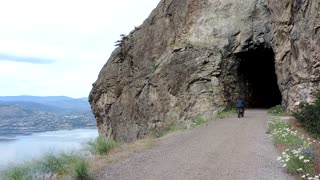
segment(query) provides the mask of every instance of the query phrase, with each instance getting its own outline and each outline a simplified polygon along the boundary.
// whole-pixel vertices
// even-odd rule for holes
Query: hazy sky
[[[19,95],[31,95],[44,96],[63,95],[73,97],[84,97],[88,96],[93,83],[97,78],[99,72],[109,57],[114,48],[114,42],[120,38],[119,34],[128,34],[135,26],[139,26],[148,16],[152,10],[156,7],[160,0],[115,0],[111,1],[107,0],[2,0],[0,3],[0,96]]]

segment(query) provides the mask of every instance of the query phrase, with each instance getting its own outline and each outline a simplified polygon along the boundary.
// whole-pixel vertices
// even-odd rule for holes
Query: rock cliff
[[[93,113],[95,114],[100,135],[110,136],[119,141],[130,141],[141,138],[153,131],[177,123],[190,123],[197,117],[209,118],[228,106],[232,106],[236,98],[243,97],[247,103],[248,107],[270,107],[281,103],[289,109],[293,109],[300,102],[312,102],[314,93],[319,88],[320,70],[319,50],[320,46],[320,19],[319,14],[320,0],[240,0],[161,0],[159,4],[142,24],[119,41],[119,47],[115,49],[110,58],[102,69],[97,80],[93,85],[89,98]]]

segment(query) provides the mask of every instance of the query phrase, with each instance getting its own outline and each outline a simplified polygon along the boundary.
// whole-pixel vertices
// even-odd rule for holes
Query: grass
[[[201,117],[197,117],[193,122],[191,125],[192,128],[202,125],[207,123],[208,121],[204,119],[204,118],[200,116]]]
[[[90,172],[99,172],[103,170],[108,164],[117,162],[120,160],[127,158],[136,153],[143,151],[143,150],[152,148],[156,146],[158,146],[158,140],[151,137],[146,137],[145,139],[141,139],[130,143],[124,143],[120,145],[106,155],[104,156],[92,156],[92,157],[88,159],[89,166],[90,168]]]
[[[166,135],[172,132],[183,130],[191,128],[195,128],[195,127],[203,125],[208,123],[209,120],[201,116],[200,116],[195,119],[194,119],[190,125],[182,124],[171,124],[163,128],[157,129],[152,130],[150,134],[155,137],[158,138]],[[218,114],[217,116],[212,119],[214,119],[218,118],[219,119],[223,119],[237,112],[238,111],[234,108],[227,108],[227,109]]]
[[[314,157],[305,152],[303,148],[298,148],[300,149],[288,149],[281,154],[277,159],[283,163],[283,167],[286,167],[288,172],[295,175],[299,175],[303,176],[304,175],[311,175],[315,173],[314,164]]]
[[[288,115],[288,112],[286,112],[285,107],[284,109],[281,105],[277,105],[273,107],[268,110],[268,113],[273,115],[276,116],[284,116]]]
[[[88,166],[82,166],[77,165],[82,163],[80,162],[85,162],[85,158],[81,155],[77,155],[73,153],[68,154],[64,153],[58,154],[48,153],[39,159],[35,160],[25,163],[19,164],[9,167],[2,172],[0,178],[2,180],[18,180],[47,179],[55,176],[57,177],[68,174],[74,174],[75,179],[80,179],[76,177],[85,177],[82,175],[86,174],[89,178]]]
[[[89,165],[87,161],[88,160],[82,159],[78,161],[75,164],[73,170],[74,168],[73,177],[77,180],[88,180],[92,179],[89,174]]]
[[[10,168],[2,172],[1,171],[0,179],[3,180],[32,180],[34,176],[32,174],[32,169],[25,164],[22,164],[24,165],[10,167]]]
[[[227,109],[223,111],[216,116],[216,118],[221,119],[223,119],[233,114],[237,113],[237,110],[234,108],[227,108]]]
[[[275,118],[268,122],[268,130],[272,137],[275,144],[284,146],[286,148],[277,159],[282,163],[284,168],[286,168],[289,173],[300,176],[302,178],[312,178],[315,173],[315,158],[316,154],[314,151],[314,144],[308,139],[304,139],[304,135],[300,135],[298,131],[294,130],[290,124],[284,122],[277,118]]]
[[[181,130],[184,130],[188,128],[187,125],[183,124],[171,124],[163,128],[155,129],[151,131],[151,135],[157,138],[161,137],[173,132]]]
[[[284,122],[280,119],[279,118],[276,118],[272,119],[272,120],[268,122],[268,128],[267,132],[268,134],[275,130],[276,129],[282,129],[289,128],[293,127],[289,124]]]
[[[273,135],[273,139],[276,144],[280,144],[289,146],[290,147],[298,147],[303,146],[305,142],[297,133],[297,131],[294,131],[288,128],[284,128],[284,129],[275,130],[272,135]]]
[[[118,146],[118,143],[113,140],[114,139],[107,138],[100,136],[99,137],[94,140],[95,141],[88,142],[89,147],[91,152],[94,154],[96,154],[101,155],[106,154],[112,149]]]

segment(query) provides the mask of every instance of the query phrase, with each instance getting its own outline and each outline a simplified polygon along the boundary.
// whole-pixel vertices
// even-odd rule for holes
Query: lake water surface
[[[46,153],[50,152],[55,153],[72,151],[76,150],[80,150],[88,141],[93,139],[98,136],[98,131],[95,129],[78,129],[76,130],[65,130],[48,132],[38,133],[26,136],[18,136],[13,139],[15,140],[0,140],[0,169],[8,165],[19,162],[30,160],[37,158]]]

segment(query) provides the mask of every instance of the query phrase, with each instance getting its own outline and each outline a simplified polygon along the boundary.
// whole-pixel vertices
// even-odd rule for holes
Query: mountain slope
[[[77,99],[64,96],[49,96],[45,97],[33,96],[0,96],[0,101],[9,102],[18,101],[23,102],[21,101],[39,103],[41,104],[59,107],[59,108],[63,108],[75,110],[88,110],[90,109],[90,105],[87,98],[81,98]]]
[[[6,135],[29,134],[33,132],[39,132],[65,129],[86,128],[96,128],[94,117],[89,107],[88,101],[85,101],[85,98],[80,99],[76,99],[65,97],[46,97],[24,96],[14,97],[13,95],[9,97],[0,97],[0,120],[0,136]]]

